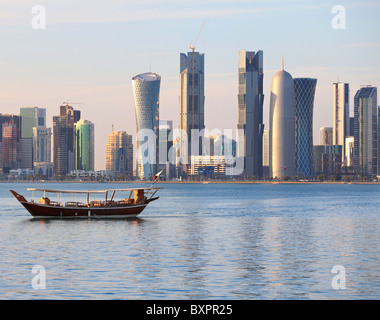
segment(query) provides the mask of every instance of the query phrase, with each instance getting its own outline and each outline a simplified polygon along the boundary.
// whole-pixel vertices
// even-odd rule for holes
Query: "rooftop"
[[[132,80],[147,81],[156,81],[161,79],[160,75],[159,75],[155,73],[150,72],[146,73],[140,74],[132,78]]]

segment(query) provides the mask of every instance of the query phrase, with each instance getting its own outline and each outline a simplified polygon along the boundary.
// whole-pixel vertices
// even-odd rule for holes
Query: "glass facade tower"
[[[294,78],[295,98],[295,129],[296,165],[297,173],[303,178],[308,178],[314,175],[313,144],[313,115],[314,101],[317,79],[305,78]]]
[[[149,73],[140,74],[132,78],[136,120],[137,146],[137,176],[142,180],[151,180],[157,172],[158,165],[159,135],[159,100],[160,84],[161,78],[158,74],[149,72]]]
[[[358,90],[354,98],[354,171],[359,174],[373,176],[377,176],[377,151],[378,145],[377,132],[378,128],[377,117],[377,87],[364,87]]]
[[[74,159],[74,170],[94,171],[94,124],[90,121],[84,120],[82,119],[74,124],[75,130],[75,136]]]
[[[187,151],[188,159],[183,159],[183,163],[187,163],[191,155],[201,155],[202,151],[201,136],[199,139],[199,149],[192,147],[191,138],[191,130],[199,130],[199,132],[205,128],[204,119],[204,105],[205,101],[204,88],[204,53],[194,52],[188,52],[187,55],[183,53],[180,54],[180,128],[186,135],[181,135],[181,139],[183,154],[185,157]],[[183,149],[187,147],[186,151]]]
[[[264,100],[263,89],[263,51],[252,52],[241,50],[239,52],[239,75],[238,79],[239,83],[238,104],[238,128],[244,131],[244,175],[259,177],[263,177],[263,134],[264,130],[263,117],[263,104]]]
[[[54,169],[54,173],[56,177],[63,177],[67,174],[74,169],[74,124],[80,120],[80,114],[81,114],[79,110],[75,110],[67,104],[60,106],[60,116],[53,116],[53,149]]]

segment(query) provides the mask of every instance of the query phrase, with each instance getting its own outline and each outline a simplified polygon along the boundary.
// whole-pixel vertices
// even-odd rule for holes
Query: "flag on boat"
[[[162,169],[161,171],[156,174],[154,178],[154,182],[155,181],[159,178],[160,174],[164,171]]]

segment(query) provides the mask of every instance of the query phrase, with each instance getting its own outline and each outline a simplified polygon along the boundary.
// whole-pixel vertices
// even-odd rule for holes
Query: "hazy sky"
[[[190,42],[194,42],[203,21],[204,25],[195,50],[205,53],[205,124],[208,129],[236,129],[237,111],[238,50],[264,51],[264,123],[269,126],[269,101],[272,77],[281,67],[281,56],[285,56],[285,69],[295,77],[312,77],[318,79],[314,111],[314,143],[319,144],[319,127],[332,125],[332,84],[338,80],[350,83],[350,110],[353,117],[353,96],[363,83],[380,87],[380,1],[319,1],[203,0],[132,1],[124,0],[0,0],[0,113],[19,113],[19,107],[36,106],[47,108],[48,125],[52,127],[52,117],[59,114],[59,105],[66,100],[82,111],[82,118],[95,122],[95,170],[105,169],[105,146],[113,124],[116,130],[123,130],[135,136],[136,127],[131,78],[137,74],[151,71],[161,74],[160,119],[173,120],[175,126],[179,125],[179,53],[189,51]],[[46,10],[46,29],[36,30],[31,26],[36,14],[31,12],[35,5],[42,5]],[[331,12],[335,5],[344,6],[346,15],[346,29],[334,29],[331,22],[337,14]]]

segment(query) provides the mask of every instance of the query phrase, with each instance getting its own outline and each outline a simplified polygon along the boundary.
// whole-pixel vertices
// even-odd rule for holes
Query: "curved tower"
[[[135,107],[136,123],[137,145],[137,174],[140,179],[145,180],[150,180],[157,172],[157,166],[159,139],[158,140],[159,128],[159,95],[161,78],[158,74],[149,72],[149,73],[140,74],[132,78]]]
[[[270,175],[273,177],[281,178],[285,176],[295,176],[296,172],[295,167],[295,108],[294,85],[294,81],[291,75],[283,69],[274,75],[272,82],[270,105]]]
[[[313,148],[313,111],[314,101],[317,79],[305,78],[294,78],[295,96],[295,124],[296,130],[295,134],[296,162],[296,166],[297,172],[301,177],[306,178],[312,177],[314,173]]]

